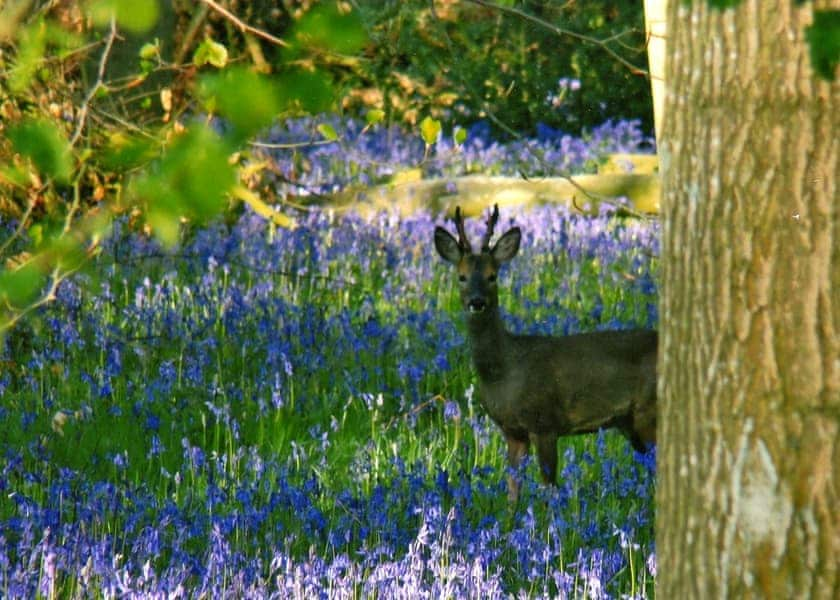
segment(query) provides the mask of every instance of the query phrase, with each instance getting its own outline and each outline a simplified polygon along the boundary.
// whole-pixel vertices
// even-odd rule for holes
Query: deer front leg
[[[551,433],[534,436],[534,440],[540,465],[540,469],[543,480],[546,484],[556,485],[557,457],[557,443],[558,435]]]
[[[518,470],[523,458],[528,454],[529,446],[529,442],[527,436],[523,439],[505,433],[508,446],[508,461],[511,471],[508,475],[508,499],[511,505],[515,505],[518,500],[520,483]]]

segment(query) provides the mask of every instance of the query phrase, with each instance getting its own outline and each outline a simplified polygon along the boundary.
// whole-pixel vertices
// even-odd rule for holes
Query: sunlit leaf
[[[176,214],[164,206],[156,205],[149,209],[147,217],[147,222],[151,227],[154,234],[164,245],[170,247],[178,242],[180,229],[180,221]]]
[[[102,26],[107,25],[113,17],[121,28],[134,33],[143,33],[152,28],[157,22],[159,14],[159,8],[157,0],[96,0],[90,4],[90,14],[95,24]]]
[[[29,119],[8,129],[8,136],[11,141],[15,151],[30,158],[40,172],[51,177],[60,183],[66,183],[69,179],[72,172],[72,155],[69,144],[62,131],[54,124],[45,120]]]
[[[31,241],[36,248],[40,246],[43,242],[44,238],[44,225],[41,223],[34,223],[29,229],[28,233]]]
[[[228,56],[228,52],[225,46],[208,38],[206,38],[197,48],[193,56],[193,61],[197,66],[201,66],[205,64],[210,64],[218,68],[222,68],[227,65]]]
[[[819,10],[814,12],[813,23],[806,30],[806,38],[809,45],[811,62],[814,69],[822,78],[831,81],[836,78],[837,68],[840,63],[840,10]]]
[[[159,56],[160,50],[159,44],[159,40],[155,40],[155,43],[145,43],[141,48],[138,54],[141,59],[147,60],[151,60],[155,59]]]
[[[426,116],[420,124],[420,134],[426,145],[431,145],[436,142],[441,131],[441,125],[440,121],[431,118],[431,117]]]
[[[281,109],[280,95],[274,82],[265,76],[252,72],[246,68],[229,68],[221,72],[209,74],[201,78],[200,95],[204,98],[206,109],[219,113],[234,128],[235,134],[241,140],[250,137],[274,121]]]
[[[328,141],[334,141],[338,139],[338,135],[334,128],[329,124],[325,123],[321,123],[316,128],[319,133]]]
[[[366,122],[368,126],[371,126],[379,123],[383,121],[385,117],[385,112],[380,109],[372,109],[367,112],[366,117]]]

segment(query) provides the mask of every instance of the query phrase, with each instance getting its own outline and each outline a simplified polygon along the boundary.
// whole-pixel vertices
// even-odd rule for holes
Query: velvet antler
[[[494,228],[498,221],[499,215],[498,205],[494,205],[493,210],[488,218],[486,231],[481,243],[481,252],[490,252],[490,242],[493,234]]]
[[[456,208],[454,221],[458,235],[458,242],[463,252],[472,253],[471,245],[467,237],[464,226],[463,216],[459,206]]]

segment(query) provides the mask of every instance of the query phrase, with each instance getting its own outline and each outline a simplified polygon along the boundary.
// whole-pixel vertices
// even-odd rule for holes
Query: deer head
[[[499,216],[497,204],[487,220],[487,228],[478,253],[474,253],[466,234],[460,207],[456,208],[454,221],[458,235],[458,240],[442,227],[436,227],[434,235],[435,247],[442,258],[456,266],[459,281],[460,293],[463,308],[468,314],[476,316],[494,311],[498,305],[497,273],[500,266],[514,257],[518,251],[521,239],[521,229],[514,227],[504,233],[493,246],[489,245]]]

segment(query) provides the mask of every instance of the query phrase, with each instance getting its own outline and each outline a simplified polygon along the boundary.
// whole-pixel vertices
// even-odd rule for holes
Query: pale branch
[[[529,21],[551,31],[560,36],[568,36],[586,43],[592,44],[601,48],[616,60],[629,69],[633,74],[648,76],[648,71],[637,66],[632,63],[613,50],[605,41],[594,37],[557,26],[545,20],[514,7],[503,6],[487,0],[466,0],[466,1]]]
[[[49,303],[55,300],[57,290],[62,281],[78,270],[78,268],[62,273],[57,265],[53,270],[51,276],[51,280],[48,288],[39,299],[22,309],[16,309],[6,302],[6,310],[12,314],[0,321],[0,336],[13,328],[15,324],[27,315],[40,307]]]
[[[247,24],[232,13],[213,0],[202,0],[202,2],[223,16],[236,26],[242,33],[249,33],[282,47],[288,47],[288,43],[283,40],[272,35],[264,31]]]
[[[72,225],[73,218],[81,205],[80,182],[84,175],[85,171],[85,167],[83,163],[73,184],[73,200],[71,205],[67,212],[65,219],[65,223],[61,235],[63,236],[69,233]]]
[[[78,116],[78,121],[76,129],[70,140],[70,147],[74,146],[82,134],[86,123],[90,105],[95,95],[101,87],[105,85],[104,81],[107,64],[114,42],[117,36],[117,31],[115,17],[112,16],[110,22],[110,29],[107,37],[105,41],[105,47],[99,61],[97,75],[97,79],[91,87],[80,108]]]

